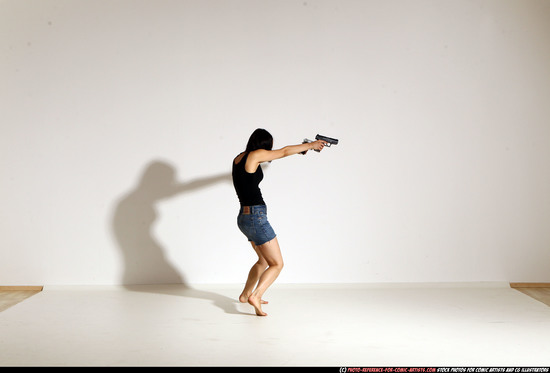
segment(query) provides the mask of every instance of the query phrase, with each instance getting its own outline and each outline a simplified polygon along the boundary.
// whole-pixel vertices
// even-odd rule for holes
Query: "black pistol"
[[[332,145],[337,145],[338,143],[338,139],[332,138],[325,136],[317,134],[315,138],[317,140],[321,140],[327,143],[326,146],[329,147]],[[305,143],[309,143],[313,141],[306,138],[303,140],[303,144]],[[300,153],[302,154],[306,154],[306,151],[302,152]],[[315,150],[316,152],[320,152],[319,150]]]

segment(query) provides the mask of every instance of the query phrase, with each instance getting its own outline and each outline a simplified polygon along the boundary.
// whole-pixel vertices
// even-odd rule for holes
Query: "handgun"
[[[317,140],[321,140],[327,143],[326,146],[329,147],[332,145],[337,145],[338,143],[338,139],[332,138],[325,136],[317,134],[315,138]],[[301,144],[313,142],[315,140],[312,140],[305,138]],[[301,154],[306,154],[307,151],[303,151],[305,152],[301,152]],[[319,150],[315,150],[316,152],[320,152]]]

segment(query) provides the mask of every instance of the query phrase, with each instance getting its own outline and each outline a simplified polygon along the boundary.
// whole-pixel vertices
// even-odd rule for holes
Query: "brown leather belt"
[[[242,209],[242,214],[247,215],[249,215],[251,213],[250,208],[250,206],[243,206]]]

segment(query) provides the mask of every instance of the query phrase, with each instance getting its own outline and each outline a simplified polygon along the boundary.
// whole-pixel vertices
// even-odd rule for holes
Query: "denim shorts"
[[[276,235],[267,218],[267,207],[264,205],[249,206],[250,212],[246,211],[244,207],[241,207],[237,220],[238,227],[247,238],[256,245],[261,245],[270,241],[276,237]]]

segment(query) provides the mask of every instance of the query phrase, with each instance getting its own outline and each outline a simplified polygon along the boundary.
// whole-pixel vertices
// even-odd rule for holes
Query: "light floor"
[[[236,302],[241,286],[223,285],[197,286],[191,289],[175,285],[120,287],[45,287],[44,291],[0,312],[0,366],[500,366],[550,366],[550,307],[508,286],[440,286],[296,285],[276,284],[264,295],[270,303],[264,307],[268,317],[257,317],[249,305]]]

